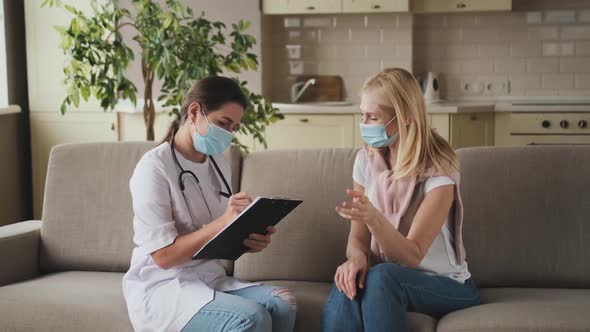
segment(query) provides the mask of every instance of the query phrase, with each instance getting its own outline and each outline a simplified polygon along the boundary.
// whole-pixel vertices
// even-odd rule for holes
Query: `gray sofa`
[[[462,191],[465,207],[465,239],[470,269],[481,288],[483,305],[447,315],[438,321],[425,315],[408,313],[412,331],[590,331],[590,146],[535,146],[531,147],[465,149],[459,152],[462,168]],[[128,181],[137,160],[152,146],[148,143],[97,143],[58,146],[52,150],[49,162],[43,216],[43,221],[27,221],[0,228],[0,331],[131,331],[121,288],[121,279],[129,264],[132,247],[132,215]],[[349,225],[335,214],[333,206],[345,198],[344,189],[351,185],[351,171],[356,151],[350,149],[276,151],[253,153],[244,158],[234,149],[229,152],[232,164],[234,190],[244,190],[255,196],[278,195],[305,199],[305,203],[280,225],[280,231],[269,248],[261,254],[244,256],[230,267],[237,277],[291,287],[298,299],[297,331],[317,331],[322,308],[328,295],[334,270],[343,260]]]

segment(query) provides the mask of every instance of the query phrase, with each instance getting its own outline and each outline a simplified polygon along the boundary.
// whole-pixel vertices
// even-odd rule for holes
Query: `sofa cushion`
[[[154,146],[153,142],[143,143],[97,143],[60,145],[53,148],[49,159],[42,220],[41,266],[44,271],[91,270],[123,272],[128,268],[133,247],[132,238],[133,231],[132,222],[133,215],[129,187],[129,180],[136,164],[145,152]]]
[[[352,168],[356,154],[354,149],[319,149],[317,150],[299,150],[258,152],[246,156],[243,161],[241,189],[253,196],[277,196],[303,199],[303,203],[279,224],[279,231],[268,248],[260,254],[242,256],[235,264],[235,275],[241,278],[255,280],[268,280],[272,279],[306,281],[331,282],[337,266],[345,260],[345,251],[349,228],[349,222],[339,217],[334,208],[347,197],[344,189],[352,187]]]
[[[281,286],[289,288],[295,294],[297,302],[297,316],[295,332],[307,332],[320,331],[320,324],[323,308],[327,300],[332,287],[332,283],[314,282],[282,281],[265,281],[265,284],[276,286]],[[429,316],[416,313],[408,313],[408,323],[410,332],[428,332],[436,330],[436,320]]]
[[[124,272],[128,269],[133,247],[133,221],[132,201],[129,188],[129,180],[137,163],[144,153],[154,146],[155,142],[127,142],[123,143],[92,143],[59,145],[53,148],[49,159],[41,235],[41,268],[47,272],[74,270]],[[233,177],[239,177],[239,165],[242,157],[236,148],[232,147],[226,153],[230,160],[232,168],[232,182],[235,192],[237,183]],[[231,269],[230,263],[226,268]]]
[[[503,332],[544,331],[590,331],[590,316],[588,312],[590,305],[590,290],[558,289],[546,289],[501,288],[497,289],[481,289],[482,305],[459,311],[443,317],[439,322],[437,330],[443,332],[449,331],[458,332],[476,331]]]
[[[119,273],[93,272],[64,272],[45,276],[0,288],[1,331],[57,331],[62,332],[95,331],[99,332],[108,331],[133,331],[128,315],[122,292],[121,282],[123,274]]]
[[[463,149],[458,151],[461,164],[461,191],[465,208],[464,219],[464,239],[470,271],[481,287],[525,287],[590,288],[590,261],[587,254],[590,250],[590,179],[587,172],[590,168],[590,146],[528,146],[524,147],[492,147]]]

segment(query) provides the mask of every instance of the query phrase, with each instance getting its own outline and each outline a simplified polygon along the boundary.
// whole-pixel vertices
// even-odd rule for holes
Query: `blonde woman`
[[[367,145],[357,153],[353,171],[354,189],[346,192],[352,198],[335,209],[344,218],[352,220],[347,249],[347,261],[338,267],[334,279],[335,284],[323,314],[322,331],[407,331],[406,311],[417,312],[439,317],[453,311],[479,304],[479,292],[468,271],[461,234],[463,206],[459,192],[458,159],[448,143],[428,126],[424,102],[418,83],[410,72],[397,68],[384,70],[366,81],[362,89],[361,105],[362,119],[360,126],[361,134]]]

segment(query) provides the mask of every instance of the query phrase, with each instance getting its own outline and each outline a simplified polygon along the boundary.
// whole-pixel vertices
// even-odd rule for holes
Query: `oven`
[[[510,139],[511,145],[590,145],[590,103],[586,104],[581,103],[575,104],[549,104],[513,103],[511,108],[510,121],[508,122]]]

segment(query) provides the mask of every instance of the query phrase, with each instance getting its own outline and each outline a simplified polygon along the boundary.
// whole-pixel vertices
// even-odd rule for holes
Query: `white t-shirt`
[[[230,291],[254,285],[227,276],[221,260],[194,260],[166,270],[159,268],[151,257],[152,253],[173,243],[178,236],[195,231],[223,214],[227,206],[227,199],[219,194],[219,190],[227,191],[209,159],[200,164],[186,160],[177,150],[176,155],[183,168],[191,171],[199,178],[202,191],[191,176],[183,175],[185,187],[184,198],[178,182],[180,171],[173,159],[170,144],[164,143],[147,152],[138,163],[130,181],[130,188],[133,201],[134,218],[133,222],[135,247],[133,251],[130,268],[123,278],[123,290],[130,318],[135,331],[180,331],[197,312],[214,298],[214,291]],[[223,155],[213,156],[227,180],[231,184],[229,165]],[[203,195],[212,213],[212,217],[203,200]]]
[[[439,275],[451,278],[459,282],[463,283],[472,276],[468,270],[467,261],[462,264],[458,264],[456,257],[454,246],[454,238],[450,230],[448,217],[440,232],[432,243],[427,253],[417,269],[432,275]],[[370,173],[365,150],[358,151],[353,168],[353,180],[357,183],[365,188],[365,194],[371,202],[375,202],[375,182]],[[441,186],[455,184],[451,178],[444,176],[430,177],[425,184],[425,195],[430,191]]]

